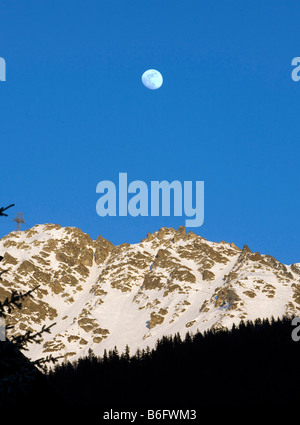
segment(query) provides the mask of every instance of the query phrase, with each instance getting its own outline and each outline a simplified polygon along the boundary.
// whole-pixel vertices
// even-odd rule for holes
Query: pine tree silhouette
[[[49,333],[54,323],[49,326],[42,326],[41,330],[36,332],[28,331],[22,334],[17,335],[13,335],[0,342],[0,407],[19,406],[24,403],[28,402],[34,398],[39,400],[39,385],[44,393],[45,397],[50,396],[54,398],[58,404],[62,400],[61,396],[48,382],[45,375],[40,372],[42,371],[46,372],[48,365],[57,362],[58,358],[51,355],[34,361],[27,359],[21,351],[27,350],[28,344],[33,343],[40,344],[44,333]],[[36,287],[24,293],[13,290],[11,295],[0,301],[0,318],[4,319],[6,323],[14,309],[22,309],[22,303],[29,297],[33,297],[32,293],[38,288]],[[3,212],[15,205],[11,203],[8,207],[0,208],[0,216],[8,216]],[[5,335],[14,328],[12,325],[5,324]],[[0,273],[0,279],[2,279],[2,275],[8,271],[3,269]],[[1,255],[0,262],[5,258]],[[67,401],[63,399],[64,404]]]

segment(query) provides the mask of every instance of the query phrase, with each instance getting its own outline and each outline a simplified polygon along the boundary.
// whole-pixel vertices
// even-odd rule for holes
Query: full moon
[[[148,69],[150,70],[145,71],[142,76],[142,81],[145,87],[147,87],[149,89],[154,90],[160,88],[163,82],[163,78],[160,72],[156,70],[152,69]]]

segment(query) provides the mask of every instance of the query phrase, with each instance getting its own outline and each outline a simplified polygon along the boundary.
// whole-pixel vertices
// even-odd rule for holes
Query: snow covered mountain
[[[115,246],[100,236],[95,241],[79,229],[51,224],[35,225],[27,231],[13,232],[0,239],[0,254],[4,257],[0,264],[0,271],[6,270],[0,282],[0,299],[4,299],[13,289],[24,292],[38,285],[33,298],[24,301],[22,310],[14,310],[9,321],[14,326],[13,333],[23,332],[28,329],[39,330],[43,324],[49,325],[56,322],[50,334],[45,336],[42,345],[33,344],[28,354],[33,360],[51,353],[72,360],[87,354],[89,347],[96,354],[102,355],[104,350],[116,347],[122,352],[128,343],[132,353],[138,348],[153,347],[159,337],[179,332],[183,337],[187,331],[201,331],[212,328],[230,327],[242,319],[247,320],[275,316],[300,314],[300,264],[284,265],[271,256],[252,253],[246,245],[242,250],[233,243],[211,242],[191,232],[186,234],[184,226],[177,230],[164,228],[149,235],[139,243]]]

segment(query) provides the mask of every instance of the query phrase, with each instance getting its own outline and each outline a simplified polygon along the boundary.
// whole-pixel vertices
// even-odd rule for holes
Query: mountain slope
[[[191,232],[187,234],[182,226],[178,230],[163,228],[148,236],[139,243],[115,246],[100,236],[95,241],[79,229],[51,224],[37,225],[26,231],[10,233],[0,240],[0,253],[3,257],[0,270],[8,270],[0,283],[0,299],[4,299],[13,288],[22,292],[39,285],[34,297],[25,301],[22,310],[13,312],[10,323],[14,325],[14,334],[28,329],[37,330],[43,324],[57,323],[41,345],[32,346],[28,355],[34,359],[52,353],[73,360],[87,353],[89,347],[97,354],[102,354],[105,348],[110,349],[116,345],[122,352],[127,343],[133,352],[138,348],[153,347],[157,339],[165,335],[214,328],[229,327],[242,319],[247,320],[266,317],[299,314],[300,308],[300,264],[285,265],[270,256],[251,252],[247,246],[241,249],[231,243],[209,241]]]

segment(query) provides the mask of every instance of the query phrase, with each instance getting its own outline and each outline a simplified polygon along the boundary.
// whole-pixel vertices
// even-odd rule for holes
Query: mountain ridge
[[[20,333],[27,329],[36,330],[43,324],[56,323],[50,335],[45,337],[40,345],[32,346],[28,353],[33,360],[51,353],[72,360],[84,355],[91,349],[98,355],[115,346],[122,351],[127,344],[133,350],[154,346],[158,338],[167,335],[228,327],[243,320],[300,314],[300,263],[285,265],[269,255],[252,252],[246,244],[242,249],[232,243],[222,242],[211,242],[192,232],[187,233],[182,225],[176,230],[164,227],[146,236],[141,242],[133,244],[124,243],[115,246],[100,235],[95,240],[79,229],[49,223],[35,226],[25,231],[11,233],[0,239],[0,253],[3,257],[0,270],[8,270],[0,283],[0,299],[4,299],[12,289],[23,292],[39,285],[33,298],[25,301],[21,311],[13,311],[8,323],[14,325],[13,334]]]

